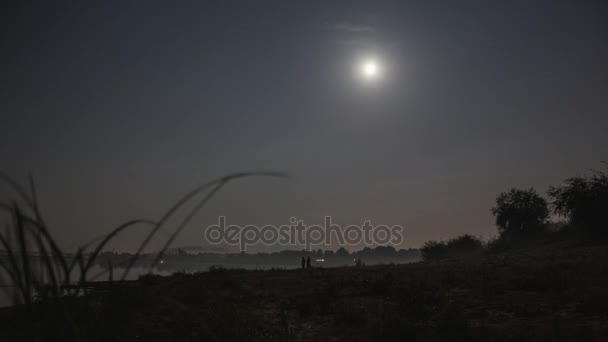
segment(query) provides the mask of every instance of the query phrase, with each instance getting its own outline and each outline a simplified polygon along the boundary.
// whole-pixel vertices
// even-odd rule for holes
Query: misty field
[[[227,341],[260,340],[268,341],[329,340],[366,341],[370,340],[447,341],[604,341],[608,334],[608,246],[563,248],[555,247],[545,249],[523,250],[508,253],[402,265],[387,265],[299,270],[244,271],[215,268],[208,272],[193,274],[174,274],[168,277],[146,276],[136,281],[103,283],[90,287],[88,295],[60,303],[45,302],[37,304],[27,313],[25,306],[2,309],[0,321],[3,341],[43,338],[57,340],[75,338],[86,341],[141,341],[208,340]]]

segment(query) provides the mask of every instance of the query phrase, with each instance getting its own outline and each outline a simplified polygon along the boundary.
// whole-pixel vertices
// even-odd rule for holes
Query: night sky
[[[37,180],[41,208],[61,244],[68,248],[104,233],[123,221],[138,217],[160,218],[163,211],[194,186],[230,172],[249,170],[281,170],[293,176],[292,180],[260,179],[237,181],[220,193],[186,230],[174,245],[201,245],[203,228],[224,214],[230,223],[286,224],[293,215],[311,224],[322,222],[325,214],[344,225],[370,219],[377,224],[399,224],[406,227],[404,247],[419,247],[424,241],[470,233],[488,238],[496,232],[490,210],[498,193],[513,187],[534,187],[541,192],[567,178],[599,167],[608,156],[608,6],[605,1],[368,1],[364,2],[296,1],[115,1],[81,2],[43,1],[1,5],[0,169],[25,183],[29,173]],[[382,75],[372,83],[361,80],[353,69],[360,57],[372,54],[382,66]],[[133,250],[142,233],[133,231],[112,247],[118,250]],[[2,198],[10,197],[5,187],[1,189]]]

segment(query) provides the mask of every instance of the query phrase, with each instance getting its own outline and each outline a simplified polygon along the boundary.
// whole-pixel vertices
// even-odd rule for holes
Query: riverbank
[[[2,310],[2,341],[20,340],[33,333],[39,336],[53,336],[64,339],[77,332],[81,340],[135,340],[158,341],[187,340],[330,340],[345,339],[357,341],[372,340],[409,340],[427,341],[448,340],[509,341],[516,340],[539,341],[604,340],[608,335],[608,247],[589,247],[583,248],[538,250],[428,263],[332,268],[315,268],[308,270],[277,270],[257,271],[214,269],[209,272],[193,274],[175,274],[169,277],[145,276],[136,281],[120,283],[103,283],[104,288],[87,296],[66,301],[62,304],[52,303],[39,303],[29,315],[18,307]],[[61,305],[71,314],[68,318],[57,313]]]

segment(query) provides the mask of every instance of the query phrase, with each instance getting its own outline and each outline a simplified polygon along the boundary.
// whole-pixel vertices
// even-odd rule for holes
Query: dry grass
[[[72,255],[61,250],[42,215],[37,198],[36,188],[32,177],[29,178],[28,187],[23,186],[5,174],[0,172],[0,183],[4,183],[14,193],[14,199],[6,203],[0,201],[0,210],[9,220],[5,232],[0,233],[0,282],[11,285],[2,287],[14,304],[25,304],[28,312],[35,301],[51,301],[63,303],[67,298],[81,295],[87,287],[87,282],[108,273],[111,279],[113,275],[113,266],[101,274],[90,276],[89,272],[94,265],[99,254],[107,244],[118,237],[120,233],[137,225],[146,225],[151,228],[149,233],[145,235],[136,253],[123,265],[112,265],[123,267],[122,281],[126,278],[141,254],[161,229],[165,229],[168,220],[176,215],[179,210],[190,202],[194,202],[194,206],[173,230],[150,266],[150,271],[154,268],[175,239],[179,235],[192,219],[215,194],[228,183],[238,179],[256,176],[275,177],[285,177],[283,173],[271,172],[248,172],[231,174],[214,180],[195,188],[180,199],[157,221],[142,219],[131,220],[116,227],[100,238],[84,244]],[[37,265],[32,265],[32,260],[41,260]],[[71,312],[65,308],[64,313],[69,316]],[[3,274],[7,276],[4,280]]]
[[[175,274],[169,277],[147,276],[137,281],[100,285],[95,293],[68,304],[85,313],[76,320],[80,340],[145,340],[164,341],[187,340],[262,340],[266,341],[321,340],[340,340],[363,341],[375,340],[448,341],[604,341],[608,335],[608,246],[566,249],[550,249],[461,259],[445,260],[441,262],[327,269],[252,271],[215,269],[210,272],[195,274]],[[49,316],[54,307],[41,305],[36,308],[38,333],[47,336],[67,336],[71,333]],[[16,340],[27,336],[17,327],[32,325],[13,316],[2,329],[9,329],[8,340]]]

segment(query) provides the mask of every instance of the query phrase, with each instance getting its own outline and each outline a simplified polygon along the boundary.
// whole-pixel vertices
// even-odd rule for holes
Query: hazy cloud
[[[348,23],[337,23],[339,24],[334,24],[333,27],[335,30],[342,31],[357,33],[368,33],[375,32],[375,30],[373,27],[364,25],[359,25]]]

